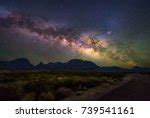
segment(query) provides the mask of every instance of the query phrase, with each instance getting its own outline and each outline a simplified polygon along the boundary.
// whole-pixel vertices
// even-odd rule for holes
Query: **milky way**
[[[121,40],[117,40],[120,36],[120,32],[118,32],[118,37],[116,35],[116,31],[110,28],[112,27],[99,30],[92,29],[90,30],[79,29],[65,23],[52,20],[50,18],[46,19],[42,17],[34,16],[30,15],[27,13],[20,12],[2,7],[0,9],[0,27],[1,45],[0,43],[1,48],[1,52],[0,56],[3,60],[7,60],[15,58],[24,56],[30,59],[33,63],[37,64],[40,61],[47,63],[50,61],[57,62],[55,61],[60,61],[64,62],[76,58],[92,61],[101,66],[123,66],[128,67],[138,65],[142,66],[149,63],[147,60],[147,56],[143,54],[140,50],[135,50],[136,46],[130,47],[131,43],[128,39],[122,42]],[[146,60],[146,62],[142,64],[140,58],[133,57],[135,56],[143,55],[144,60]]]

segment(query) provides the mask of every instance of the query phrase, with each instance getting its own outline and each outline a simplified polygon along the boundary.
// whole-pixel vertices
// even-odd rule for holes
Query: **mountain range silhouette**
[[[146,67],[140,67],[136,66],[132,68],[128,69],[129,68],[123,68],[115,66],[107,67],[101,67],[90,61],[88,61],[77,59],[73,59],[65,63],[59,62],[53,63],[51,62],[47,64],[45,64],[41,62],[37,65],[33,66],[35,65],[31,64],[29,60],[25,58],[17,58],[17,59],[10,61],[0,61],[0,69],[11,69],[28,70],[33,70],[50,71],[94,71],[111,72],[118,72],[123,71],[121,72],[130,71],[146,72],[150,72],[150,68]]]

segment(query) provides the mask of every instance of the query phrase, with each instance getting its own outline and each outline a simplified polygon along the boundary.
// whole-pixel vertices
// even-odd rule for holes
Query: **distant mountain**
[[[47,70],[47,69],[52,70],[69,71],[87,71],[98,70],[99,68],[100,67],[95,64],[89,61],[85,61],[77,59],[72,59],[74,60],[71,60],[65,63],[58,62],[54,63],[50,63],[46,64],[40,63],[36,66],[35,67],[36,69],[40,69]]]
[[[150,72],[150,68],[146,67],[142,67],[136,66],[134,67],[130,70],[134,71],[141,72],[139,71]]]
[[[100,66],[99,71],[110,72],[119,71],[117,72],[122,72],[131,71],[129,69],[125,68],[124,68],[113,66],[109,67],[101,67]]]
[[[0,61],[0,68],[7,69],[32,69],[34,66],[29,62],[30,61],[25,58],[20,58],[10,61]]]
[[[3,69],[16,69],[27,70],[31,70],[35,69],[33,70],[54,71],[81,71],[79,72],[84,71],[90,71],[107,72],[125,72],[129,71],[134,72],[150,72],[150,68],[139,67],[137,66],[130,69],[113,66],[111,67],[102,67],[98,66],[94,63],[90,61],[87,61],[78,59],[74,59],[69,61],[65,63],[58,62],[54,63],[51,62],[47,64],[45,64],[41,62],[38,65],[34,66],[25,58],[20,58],[10,61],[0,61],[0,68]]]
[[[75,70],[73,69],[78,70],[96,70],[100,67],[98,66],[92,62],[88,61],[85,61],[77,59],[73,59],[73,60],[68,61],[70,62],[65,63],[65,65],[66,69]]]

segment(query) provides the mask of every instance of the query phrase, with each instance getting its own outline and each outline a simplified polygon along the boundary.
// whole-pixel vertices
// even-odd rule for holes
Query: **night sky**
[[[95,63],[100,66],[115,66],[128,67],[137,66],[150,67],[150,1],[148,0],[0,0],[0,60],[10,60],[22,57],[29,59],[33,64],[37,64],[41,61],[45,63],[52,62],[66,62],[72,59],[81,59],[91,61]]]

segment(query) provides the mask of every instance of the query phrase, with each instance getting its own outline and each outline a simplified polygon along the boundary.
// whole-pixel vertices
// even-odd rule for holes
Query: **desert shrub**
[[[0,100],[4,100],[8,101],[6,100],[12,101],[21,100],[21,98],[24,94],[24,92],[21,87],[17,86],[19,87],[15,86],[16,87],[12,86],[7,86],[3,85],[5,86],[0,86]]]
[[[110,84],[109,83],[105,83],[101,85],[105,88],[111,87],[110,86]]]
[[[71,89],[63,87],[59,88],[56,92],[56,99],[58,100],[63,99],[67,97],[68,97],[73,94],[73,91]]]
[[[100,81],[97,79],[87,79],[89,80],[84,80],[86,81],[82,82],[82,85],[88,88],[91,88],[96,86],[100,84]]]
[[[63,87],[72,89],[74,91],[83,90],[85,88],[91,88],[100,84],[99,79],[95,78],[86,78],[78,76],[69,76],[68,78],[62,79],[58,79],[54,80],[50,83],[50,87],[55,90],[60,88]]]
[[[25,92],[27,93],[34,92],[37,94],[40,94],[44,91],[48,91],[49,90],[48,87],[47,83],[46,83],[43,81],[39,81],[35,82],[30,82],[25,85],[24,84],[24,88],[23,86]]]
[[[43,92],[40,96],[39,94],[38,100],[43,101],[50,101],[55,100],[55,97],[52,92],[48,91],[50,92]]]
[[[36,97],[36,94],[33,92],[29,92],[31,93],[27,93],[22,99],[24,101],[34,101]]]

